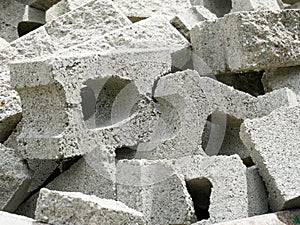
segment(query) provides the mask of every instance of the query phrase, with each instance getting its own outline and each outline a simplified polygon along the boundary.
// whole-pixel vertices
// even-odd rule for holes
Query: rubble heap
[[[83,0],[5,0],[0,3],[0,155],[0,224],[50,224],[54,225],[69,224],[146,224],[150,225],[183,224],[189,225],[206,224],[300,224],[300,0],[292,0]]]

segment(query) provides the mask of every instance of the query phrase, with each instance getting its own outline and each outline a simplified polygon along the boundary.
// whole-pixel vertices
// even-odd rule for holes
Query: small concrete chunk
[[[0,224],[7,225],[42,225],[47,225],[47,224],[39,222],[30,218],[24,216],[20,216],[15,214],[8,213],[6,212],[0,211]]]
[[[190,33],[191,29],[199,23],[199,22],[207,20],[213,20],[217,19],[216,15],[210,12],[209,10],[202,6],[195,6],[191,8],[190,8],[183,12],[177,15],[171,20],[171,24],[177,28],[189,41],[190,39]]]
[[[139,210],[144,214],[146,221],[150,224],[189,224],[196,220],[192,201],[186,188],[183,176],[176,173],[172,167],[167,161],[128,160],[122,160],[117,162],[117,199],[132,208]]]
[[[284,211],[273,213],[257,216],[247,218],[238,220],[231,221],[220,223],[214,224],[217,225],[238,225],[242,224],[245,225],[260,225],[264,224],[273,225],[287,225],[285,224],[295,225],[299,224],[300,218],[300,212],[299,208],[294,210]]]
[[[115,154],[114,149],[106,146],[101,146],[96,149],[85,156],[73,165],[72,165],[70,169],[66,171],[57,177],[49,184],[46,187],[52,190],[63,191],[72,191],[79,192],[90,195],[94,195],[100,198],[114,199],[116,198],[115,175],[116,171],[115,164]]]
[[[13,212],[18,206],[27,196],[27,190],[30,184],[30,179],[31,179],[29,171],[26,165],[21,157],[16,153],[14,149],[7,148],[0,143],[0,151],[1,155],[0,162],[0,194],[1,192],[0,201],[0,209],[6,211]]]
[[[61,0],[15,0],[18,1],[24,4],[29,5],[35,8],[45,11],[53,5],[59,2]]]
[[[233,0],[232,3],[232,8],[231,12],[249,11],[253,11],[272,10],[270,11],[280,10],[280,7],[278,3],[278,0]]]
[[[226,14],[230,13],[230,11],[232,8],[232,0],[221,0],[223,1],[215,0],[190,0],[193,6],[198,5],[199,5],[203,6],[209,10],[213,13],[216,14],[217,17],[222,17]]]
[[[300,110],[300,106],[296,106],[292,107],[283,107],[274,111],[268,116],[259,119],[247,120],[242,124],[240,135],[244,143],[251,152],[250,153],[253,160],[258,167],[260,175],[262,176],[266,184],[268,190],[270,206],[272,211],[276,211],[280,210],[300,207],[300,170],[299,157],[300,157],[298,149],[300,142],[299,134],[300,126],[299,120]]]
[[[221,73],[255,71],[265,69],[299,65],[300,52],[299,31],[299,24],[300,10],[284,10],[279,12],[266,11],[244,12],[230,14],[215,21],[205,21],[195,27],[191,32],[191,41],[194,49],[193,54],[194,69],[198,71],[201,75],[215,75]]]
[[[266,213],[269,212],[268,195],[265,185],[263,182],[262,178],[260,177],[259,172],[257,166],[253,166],[248,168],[246,172],[247,176],[247,183],[248,203],[248,208],[249,212],[248,215],[249,217],[257,215],[261,215]]]
[[[40,192],[40,193],[35,214],[36,219],[40,221],[56,225],[62,224],[71,225],[87,225],[91,224],[100,225],[109,225],[114,224],[119,225],[126,224],[130,225],[145,224],[143,217],[143,214],[128,207],[124,204],[113,200],[101,199],[92,195],[87,195],[77,192],[67,192],[51,191],[43,187]]]
[[[248,206],[247,185],[246,168],[238,156],[234,155],[235,156],[219,156],[205,157],[199,156],[185,157],[174,161],[173,165],[179,174],[183,174],[186,181],[196,181],[204,178],[209,180],[212,185],[210,197],[209,210],[209,219],[200,221],[196,224],[211,224],[241,218],[248,217]],[[195,183],[195,189],[197,189],[197,183]]]

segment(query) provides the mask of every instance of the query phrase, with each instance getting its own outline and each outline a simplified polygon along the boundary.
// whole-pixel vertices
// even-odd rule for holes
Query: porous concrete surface
[[[37,209],[35,213],[36,219],[45,222],[56,225],[60,224],[79,225],[90,224],[109,225],[114,224],[118,225],[127,224],[129,225],[144,224],[143,214],[126,206],[125,204],[113,200],[105,199],[101,199],[92,195],[85,195],[79,192],[65,192],[51,191],[43,187],[40,192],[37,204]]]
[[[28,168],[19,154],[13,149],[8,148],[1,144],[0,145],[0,154],[1,152],[0,166],[1,170],[0,177],[1,182],[0,189],[1,196],[0,197],[0,209],[6,211],[13,212],[18,206],[27,196],[27,190],[30,184],[30,173]]]
[[[194,68],[202,75],[215,75],[219,73],[238,72],[249,71],[291,66],[295,66],[299,64],[299,35],[298,31],[300,10],[284,10],[282,11],[266,11],[244,12],[230,14],[215,21],[205,21],[197,25],[191,32],[191,40],[193,47],[193,52]]]
[[[183,176],[176,173],[172,166],[166,161],[129,160],[122,160],[117,163],[117,172],[116,176],[117,182],[117,199],[132,208],[140,210],[144,215],[146,221],[150,224],[189,224],[196,221],[195,213],[192,200],[185,185],[185,181]]]
[[[0,211],[0,223],[4,225],[4,224],[7,225],[11,224],[18,225],[47,225],[47,224],[39,222],[30,218],[13,214],[2,211]]]
[[[199,156],[187,157],[176,160],[172,163],[174,168],[179,174],[183,174],[186,181],[196,181],[205,178],[209,180],[212,185],[212,190],[210,195],[209,214],[209,219],[200,221],[196,224],[212,224],[214,223],[248,217],[249,210],[248,206],[247,183],[246,168],[236,154],[232,156],[219,156],[205,157]]]
[[[299,134],[299,124],[300,106],[295,106],[293,107],[285,107],[274,110],[270,115],[260,119],[246,120],[242,125],[240,135],[244,143],[250,150],[251,157],[258,167],[259,171],[265,182],[268,189],[270,206],[273,211],[298,207],[300,203],[299,191],[300,183],[299,172],[300,174],[299,159],[299,151],[297,151],[300,142],[298,132]]]

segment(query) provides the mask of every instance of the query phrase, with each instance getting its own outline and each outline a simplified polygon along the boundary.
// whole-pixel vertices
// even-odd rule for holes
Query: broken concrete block
[[[33,30],[45,23],[45,14],[41,11],[30,7],[14,0],[6,0],[2,5],[0,11],[0,25],[1,37],[5,39],[6,41],[11,42],[16,39],[20,36]]]
[[[116,181],[115,175],[116,171],[115,166],[115,154],[114,149],[106,146],[99,146],[98,148],[84,156],[84,157],[70,167],[70,169],[66,171],[57,177],[49,184],[46,187],[52,190],[63,191],[72,191],[79,192],[90,195],[94,195],[100,198],[115,199],[116,197],[116,189],[115,185]]]
[[[0,186],[0,191],[1,195],[0,200],[0,209],[6,211],[13,212],[18,206],[27,196],[27,190],[30,184],[30,179],[31,179],[29,171],[26,165],[23,160],[13,149],[7,148],[0,143],[0,151],[1,155],[0,166],[1,171],[0,178],[1,181]]]
[[[11,88],[8,84],[9,77],[7,73],[0,73],[0,143],[3,143],[9,136],[15,128],[20,120],[21,120],[22,114],[21,115],[22,111],[21,105],[20,98],[17,92]]]
[[[300,2],[297,2],[293,4],[288,6],[288,7],[285,8],[288,9],[300,9]]]
[[[53,5],[59,2],[61,0],[15,0],[22,3],[28,5],[32,6],[34,8],[39,9],[45,11]]]
[[[265,72],[262,81],[266,92],[279,89],[283,87],[286,87],[290,89],[296,93],[299,103],[300,97],[300,67],[298,66],[296,67],[289,67],[274,69],[269,70]]]
[[[46,21],[49,22],[66,13],[77,8],[78,7],[87,3],[91,1],[92,0],[61,0],[56,4],[49,8],[46,12]]]
[[[123,202],[130,207],[141,211],[144,215],[146,221],[150,224],[189,224],[196,220],[192,201],[186,188],[183,176],[177,174],[167,161],[128,160],[120,160],[117,164],[117,200]]]
[[[201,75],[214,75],[222,73],[255,71],[265,69],[299,65],[299,35],[298,31],[300,10],[286,10],[278,12],[267,11],[243,12],[230,14],[215,21],[205,21],[193,28],[191,32],[191,40],[193,47],[193,57],[194,69],[198,71]]]
[[[212,12],[212,13],[216,14],[217,17],[222,17],[226,14],[231,12],[230,11],[232,8],[232,1],[230,0],[225,0],[221,1],[217,0],[191,0],[192,5],[199,5],[203,6]]]
[[[247,178],[247,183],[248,203],[248,208],[249,212],[248,215],[249,217],[257,215],[261,215],[266,213],[269,212],[268,195],[265,185],[263,182],[262,178],[260,177],[259,172],[257,166],[253,166],[248,168],[247,168],[246,172]]]
[[[296,104],[296,97],[291,90],[281,90],[270,95],[262,96],[257,98],[243,92],[241,92],[210,78],[204,77],[200,77],[196,71],[187,70],[185,71],[166,75],[159,79],[154,90],[154,97],[159,104],[161,113],[160,119],[156,129],[148,142],[139,144],[135,153],[135,158],[153,159],[178,158],[190,155],[217,155],[221,147],[224,136],[225,136],[226,126],[239,127],[242,121],[247,118],[254,118],[263,116],[268,114],[276,108],[285,105],[292,105]],[[202,140],[202,135],[206,122],[210,116],[213,123],[220,124],[222,129],[215,129],[216,133],[212,133],[217,137],[218,142],[213,141],[208,143],[208,147],[204,151],[201,146]],[[273,101],[275,96],[279,98],[278,101]]]
[[[244,143],[250,151],[251,156],[256,165],[258,166],[260,175],[262,176],[266,184],[268,190],[270,206],[272,211],[276,211],[284,209],[295,208],[300,207],[300,182],[299,175],[300,171],[299,160],[299,151],[297,151],[300,141],[298,133],[300,128],[299,118],[300,112],[300,106],[295,106],[293,107],[283,107],[273,111],[270,115],[259,119],[247,120],[242,124],[240,135]]]
[[[14,213],[34,219],[35,217],[35,213],[37,200],[39,195],[39,192],[37,192],[31,196],[25,201],[21,204],[19,206],[15,211]]]
[[[300,214],[300,210],[299,209],[295,209],[295,210],[284,211],[273,213],[257,216],[242,219],[238,220],[231,221],[215,224],[216,225],[241,225],[239,224],[248,225],[259,225],[263,224],[276,225],[283,225],[288,224],[295,225],[299,224],[300,219],[299,214]]]
[[[241,218],[248,217],[248,206],[247,185],[246,168],[240,159],[236,154],[232,156],[218,156],[206,157],[198,156],[186,157],[174,160],[172,164],[177,172],[184,175],[189,191],[193,200],[198,221],[198,224],[211,224]]]
[[[125,14],[131,21],[136,22],[149,17],[160,15],[164,15],[170,18],[170,19],[175,15],[176,15],[182,11],[191,7],[192,6],[189,0],[176,0],[176,4],[174,4],[174,2],[170,0],[161,1],[157,0],[152,1],[142,0],[138,1],[130,0],[131,1],[125,0],[112,0]]]
[[[133,225],[137,224],[141,225],[145,223],[143,218],[143,214],[126,206],[125,204],[113,200],[101,199],[91,195],[87,195],[77,192],[67,192],[51,191],[44,188],[41,189],[37,204],[37,208],[35,214],[37,220],[53,224],[72,224],[76,225],[93,224],[105,225],[118,224],[124,224]]]
[[[278,3],[278,0],[237,0],[233,0],[232,3],[232,8],[231,12],[250,11],[256,11],[269,10],[274,11],[279,10],[281,9]]]
[[[0,224],[4,224],[25,225],[48,225],[46,224],[45,224],[27,217],[21,216],[14,214],[9,213],[1,211],[0,212]]]
[[[190,33],[191,29],[199,23],[199,22],[207,20],[213,20],[217,19],[216,15],[210,12],[209,10],[202,6],[195,6],[191,8],[190,8],[183,12],[177,15],[171,20],[171,24],[177,28],[189,41],[190,39]]]
[[[4,39],[0,37],[0,50],[10,45],[9,44],[5,39]]]
[[[283,2],[289,4],[293,4],[299,2],[299,0],[282,0]]]

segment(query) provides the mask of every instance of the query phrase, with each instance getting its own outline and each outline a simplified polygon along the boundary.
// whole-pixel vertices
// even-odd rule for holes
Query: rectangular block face
[[[300,119],[299,121],[300,109],[298,105],[293,107],[283,108],[273,111],[270,115],[260,119],[246,120],[242,126],[240,135],[244,143],[251,151],[250,153],[253,160],[259,168],[259,171],[265,182],[268,190],[271,209],[275,211],[292,208],[296,208],[300,207],[300,166],[299,162],[300,154],[299,150],[300,142],[299,129],[300,131]]]
[[[191,38],[194,49],[194,65],[200,74],[214,74],[230,72],[242,72],[272,68],[291,66],[295,66],[299,64],[300,56],[300,44],[299,40],[300,34],[300,24],[299,20],[300,14],[300,10],[287,10],[279,12],[266,11],[250,12],[245,12],[230,14],[214,22],[204,22],[193,29],[191,33]]]
[[[110,224],[121,225],[125,224],[132,225],[138,225],[145,224],[143,217],[143,214],[128,207],[123,203],[112,200],[105,199],[101,199],[95,196],[87,195],[77,192],[65,192],[51,191],[47,189],[41,189],[37,204],[37,208],[35,214],[36,219],[53,224],[80,225],[87,225],[91,224],[100,225],[112,225]]]

